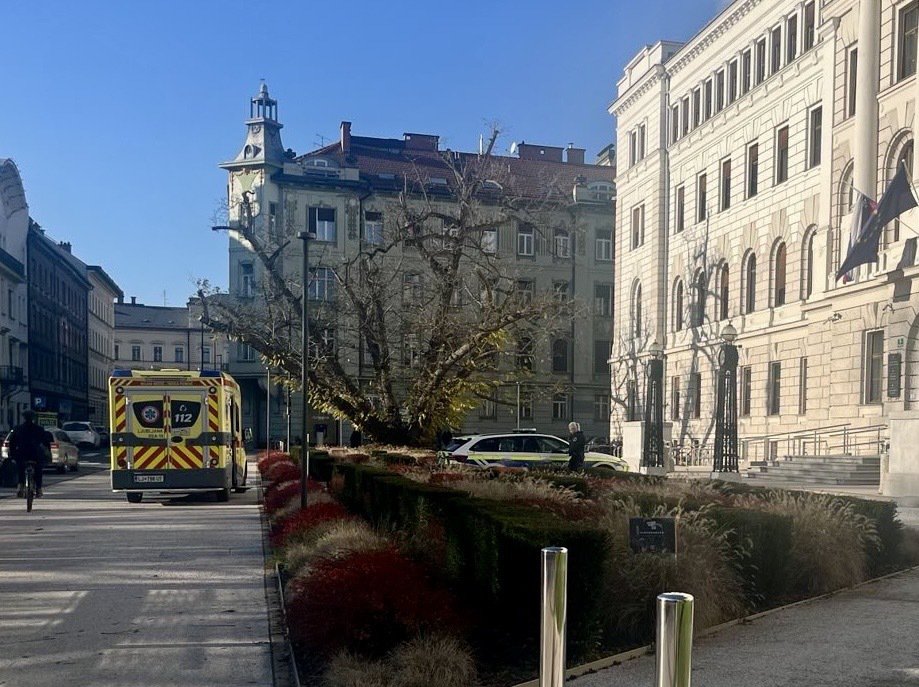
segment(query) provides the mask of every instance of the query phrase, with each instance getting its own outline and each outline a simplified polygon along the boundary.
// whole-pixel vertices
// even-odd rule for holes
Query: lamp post
[[[309,329],[309,241],[316,236],[309,232],[298,232],[298,238],[303,241],[302,264],[302,332],[301,365],[301,383],[303,406],[301,417],[301,485],[300,506],[305,509],[307,505],[307,487],[309,468],[309,430],[311,422],[311,412],[308,396],[308,363],[310,330]]]
[[[520,430],[521,413],[521,409],[520,405],[521,399],[521,386],[519,381],[516,382],[516,429]]]
[[[664,355],[662,346],[655,340],[648,349],[650,356],[646,369],[646,391],[642,457],[641,466],[647,469],[658,468],[665,468],[663,437],[663,375]]]
[[[266,455],[270,452],[271,448],[270,443],[271,419],[271,380],[270,367],[266,366]]]
[[[739,472],[739,462],[737,421],[736,376],[738,361],[738,351],[734,343],[738,333],[730,321],[721,332],[723,341],[718,356],[719,367],[717,381],[715,429],[715,438],[713,472]]]

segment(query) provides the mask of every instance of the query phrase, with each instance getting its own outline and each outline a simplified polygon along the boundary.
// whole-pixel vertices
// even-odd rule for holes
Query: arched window
[[[729,278],[730,276],[728,264],[723,264],[720,271],[719,296],[719,319],[722,320],[728,319],[729,315]]]
[[[754,253],[750,252],[747,256],[744,265],[743,274],[742,297],[743,313],[753,313],[756,308],[756,257]]]
[[[786,247],[784,242],[779,242],[774,250],[773,257],[772,275],[773,279],[773,292],[772,303],[773,307],[778,307],[786,304]]]
[[[913,167],[914,145],[912,140],[907,140],[902,146],[896,158],[895,164],[890,172],[889,180],[892,180],[893,176],[901,167],[905,167],[910,181],[912,181],[913,175]],[[893,243],[899,241],[901,225],[899,217],[885,227],[884,245],[888,246]]]
[[[684,288],[682,279],[677,279],[674,289],[673,308],[674,331],[682,331],[684,324]]]
[[[838,219],[834,234],[831,269],[834,274],[841,264],[845,254],[843,247],[848,245],[851,227],[850,217],[855,199],[854,188],[854,161],[850,160],[844,168],[841,177],[837,203],[837,215]]]
[[[552,368],[553,372],[568,372],[569,349],[568,341],[565,339],[555,339],[552,344]]]
[[[802,246],[801,267],[801,299],[806,300],[813,294],[814,284],[814,244],[816,236],[816,227],[810,227],[805,233]]]
[[[705,270],[699,270],[693,282],[693,298],[692,325],[698,327],[704,324],[706,308],[707,282],[707,276]]]
[[[642,291],[640,282],[637,281],[633,289],[631,313],[632,337],[636,339],[642,337]]]

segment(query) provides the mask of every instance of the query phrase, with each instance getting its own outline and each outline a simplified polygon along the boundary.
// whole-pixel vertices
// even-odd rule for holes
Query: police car
[[[543,467],[562,467],[567,465],[569,459],[568,450],[568,442],[552,435],[529,432],[513,432],[501,434],[482,434],[457,437],[447,448],[450,458],[459,462],[480,467],[486,467],[498,465],[505,466],[538,468]],[[619,457],[597,452],[586,451],[584,469],[591,470],[628,471],[629,467],[626,461]]]

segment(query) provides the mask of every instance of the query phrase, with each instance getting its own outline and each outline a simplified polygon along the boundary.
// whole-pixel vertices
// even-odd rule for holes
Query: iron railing
[[[819,428],[767,435],[742,437],[740,441],[741,446],[740,451],[741,459],[750,462],[773,462],[795,456],[856,455],[878,455],[887,453],[889,446],[889,430],[887,424],[879,424],[853,427],[851,422]]]

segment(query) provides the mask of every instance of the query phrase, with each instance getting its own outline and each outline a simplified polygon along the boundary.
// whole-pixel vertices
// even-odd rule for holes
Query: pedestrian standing
[[[569,434],[569,445],[568,452],[570,457],[568,467],[570,471],[575,472],[583,470],[585,457],[586,440],[578,422],[570,422],[568,426]]]

